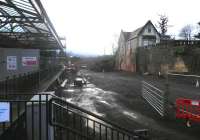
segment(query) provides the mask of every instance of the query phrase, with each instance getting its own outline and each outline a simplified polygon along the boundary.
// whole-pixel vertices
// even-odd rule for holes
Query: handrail
[[[31,120],[33,121],[30,123],[33,123],[35,119],[36,118],[32,116],[36,115],[33,111],[35,107],[35,105],[38,105],[39,109],[39,113],[37,115],[39,118],[38,122],[41,122],[41,116],[43,116],[41,111],[42,109],[42,105],[45,105],[42,103],[46,103],[46,108],[45,112],[48,113],[48,102],[52,97],[56,98],[57,96],[54,95],[49,93],[31,94],[26,94],[22,93],[20,94],[16,94],[10,93],[4,98],[0,99],[0,102],[9,102],[10,104],[11,111],[10,114],[10,120],[11,121],[2,123],[3,132],[0,136],[1,138],[7,136],[9,137],[10,136],[15,139],[15,135],[12,135],[10,134],[14,133],[9,131],[10,130],[15,130],[16,128],[15,126],[21,125],[22,120],[24,125],[25,123],[25,128],[27,128],[27,123],[28,123],[26,119],[27,111],[28,106],[30,106],[32,110],[32,112],[29,112],[32,117]],[[25,97],[23,96],[27,96],[32,97],[27,99],[20,97]],[[39,126],[38,125],[39,129],[41,135],[41,126]],[[27,133],[22,133],[24,134],[19,134],[22,135],[27,135]],[[31,98],[35,96],[37,97],[35,98]],[[17,97],[19,98],[14,98],[12,97]],[[16,107],[15,109],[12,107]],[[47,121],[49,120],[47,119],[46,119]],[[6,128],[4,127],[5,125],[6,127]],[[48,132],[49,131],[45,132],[48,133]],[[48,136],[47,134],[46,137]],[[41,125],[41,123],[39,124]],[[11,139],[10,137],[9,139]],[[17,113],[14,113],[15,112]]]
[[[65,104],[66,104],[67,107],[70,107],[77,110],[89,115],[102,121],[112,126],[117,130],[123,132],[125,134],[132,136],[134,135],[139,137],[145,139],[145,138],[137,133],[139,131],[135,130],[137,131],[131,131],[113,122],[106,119],[95,114],[82,108],[75,105],[64,100],[60,98],[51,98],[49,101],[49,111],[50,109],[49,114],[50,118],[52,118],[52,106],[50,106],[54,103],[52,102],[59,101]],[[60,124],[54,123],[52,119],[49,120],[51,125],[58,125]],[[145,129],[144,131],[146,132],[149,131]],[[65,107],[61,105],[63,108]],[[62,125],[61,127],[63,127]]]
[[[41,138],[41,134],[43,131],[41,125],[43,124],[41,121],[42,116],[46,116],[46,120],[44,124],[47,130],[49,123],[53,127],[59,129],[54,129],[55,133],[60,133],[62,129],[65,129],[67,134],[73,136],[77,136],[88,140],[92,140],[95,135],[102,138],[110,136],[112,140],[113,139],[121,137],[125,140],[126,138],[132,140],[137,139],[144,140],[148,139],[147,134],[148,130],[139,130],[131,131],[123,127],[122,127],[115,123],[86,110],[73,104],[68,102],[63,99],[56,96],[52,94],[47,93],[35,94],[29,94],[30,98],[33,95],[38,95],[30,100],[19,97],[28,94],[8,94],[6,98],[0,99],[0,102],[10,102],[11,108],[16,106],[16,110],[11,109],[11,115],[13,112],[17,112],[18,119],[22,117],[22,112],[24,116],[29,112],[31,116],[31,121],[25,121],[25,125],[26,129],[32,128],[29,133],[25,134],[33,138],[36,135],[30,135],[36,132],[33,128],[35,123],[35,117],[39,117],[38,123],[39,123],[38,129],[39,134],[38,138]],[[15,120],[12,114],[10,123],[5,123],[6,126],[9,126],[9,128],[15,128],[15,123],[14,125]],[[46,103],[46,107],[45,111],[47,115],[42,114],[42,107],[43,103]],[[70,114],[72,114],[71,119],[73,119],[72,124],[69,123],[70,119]],[[88,127],[88,123],[93,123],[92,127]],[[13,95],[20,98],[12,99]],[[39,112],[35,114],[33,110],[38,110]],[[46,138],[50,132],[46,131]],[[87,123],[84,126],[81,122]],[[85,131],[81,128],[86,128]],[[56,111],[60,111],[60,114]],[[75,119],[81,119],[81,121]],[[22,123],[19,120],[18,123]],[[43,101],[43,96],[45,97]],[[6,131],[8,131],[7,129],[6,127]],[[113,136],[114,133],[114,138]]]
[[[200,75],[188,75],[182,74],[172,73],[168,73],[168,75],[177,76],[189,77],[200,78]]]
[[[55,123],[51,122],[53,123],[49,123],[54,126],[59,127],[72,131],[72,132],[77,134],[88,139],[89,139],[91,138],[87,136],[83,134],[82,134],[79,132],[69,127],[57,124],[58,123]],[[50,120],[51,120],[51,119],[50,118]]]

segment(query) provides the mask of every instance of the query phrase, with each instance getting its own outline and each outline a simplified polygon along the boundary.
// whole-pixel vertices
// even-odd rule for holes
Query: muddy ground
[[[156,140],[197,140],[200,138],[200,134],[198,133],[200,129],[200,125],[195,123],[189,129],[186,125],[184,120],[176,119],[174,112],[175,112],[174,107],[170,108],[170,115],[168,118],[164,118],[160,117],[158,113],[142,98],[141,93],[141,81],[145,80],[151,83],[160,89],[164,90],[165,88],[166,79],[150,76],[144,76],[136,75],[128,73],[117,72],[103,73],[98,73],[84,70],[80,72],[88,79],[88,84],[82,88],[77,88],[73,87],[73,84],[67,86],[64,90],[64,95],[67,101],[71,102],[101,116],[102,116],[126,128],[131,130],[140,129],[149,129],[149,135],[151,139]],[[199,99],[199,88],[196,88],[192,85],[176,82],[178,81],[170,81],[170,96],[169,96],[171,103],[174,103],[177,97],[189,97],[193,99]]]

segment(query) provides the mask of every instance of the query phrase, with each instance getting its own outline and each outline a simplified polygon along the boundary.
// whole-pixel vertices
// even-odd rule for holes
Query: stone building
[[[136,52],[138,47],[150,47],[160,42],[160,35],[150,20],[145,24],[145,25],[139,28],[132,32],[124,32],[122,29],[120,35],[118,42],[118,50],[116,54],[116,69],[119,70],[134,72],[138,71],[137,70],[137,60],[136,58],[137,52]]]

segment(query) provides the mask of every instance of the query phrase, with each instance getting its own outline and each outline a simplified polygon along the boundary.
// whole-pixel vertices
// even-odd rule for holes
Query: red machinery
[[[190,121],[196,121],[200,122],[200,100],[194,100],[188,99],[180,98],[176,100],[176,118],[180,118],[189,120]]]

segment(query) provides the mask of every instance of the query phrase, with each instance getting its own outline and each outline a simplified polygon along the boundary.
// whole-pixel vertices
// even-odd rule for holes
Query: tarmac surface
[[[131,130],[140,129],[149,129],[149,135],[152,140],[196,140],[200,139],[199,128],[200,130],[200,125],[196,123],[192,124],[192,127],[188,128],[185,121],[177,119],[176,120],[173,108],[172,107],[171,115],[167,118],[161,118],[155,110],[142,98],[141,93],[141,81],[145,80],[155,85],[160,89],[164,89],[166,80],[161,78],[157,78],[150,76],[142,76],[125,73],[114,72],[110,73],[97,73],[85,70],[79,72],[87,79],[87,84],[82,87],[76,87],[71,83],[66,85],[63,91],[63,95],[66,101],[73,103],[85,109],[116,123]],[[192,85],[179,84],[172,81],[170,84],[170,100],[173,104],[177,97],[185,97],[199,99],[199,95],[198,94],[200,90]]]

